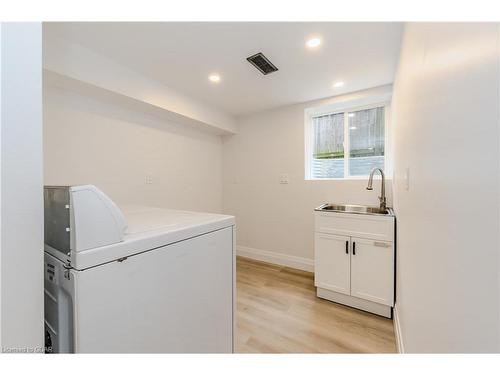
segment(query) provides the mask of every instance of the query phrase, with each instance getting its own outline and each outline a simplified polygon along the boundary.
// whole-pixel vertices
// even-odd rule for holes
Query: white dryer
[[[135,206],[118,208],[107,196],[93,185],[77,186],[45,187],[45,314],[46,344],[55,352],[126,353],[232,353],[234,344],[235,268],[234,237],[235,220],[232,216]]]

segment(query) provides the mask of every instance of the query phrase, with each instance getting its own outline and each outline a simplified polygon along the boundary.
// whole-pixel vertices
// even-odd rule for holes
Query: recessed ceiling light
[[[349,112],[348,117],[352,117],[351,118],[355,116],[355,113],[350,113]]]
[[[321,45],[321,39],[317,38],[311,38],[306,42],[306,46],[309,48],[315,48]]]
[[[352,126],[351,125],[350,130],[355,130],[358,128],[354,126]]]
[[[220,82],[221,78],[220,75],[216,74],[210,74],[208,78],[211,82],[216,83]]]
[[[333,87],[337,88],[340,87],[344,86],[344,82],[342,81],[337,81],[339,82],[335,82],[333,85]]]

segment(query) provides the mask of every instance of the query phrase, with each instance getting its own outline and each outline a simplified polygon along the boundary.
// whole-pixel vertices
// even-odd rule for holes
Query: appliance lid
[[[136,254],[155,249],[177,242],[235,225],[235,220],[233,216],[217,214],[186,211],[165,209],[155,207],[139,206],[120,206],[128,226],[122,242],[117,243],[73,253],[71,261],[72,267],[78,270],[82,270],[102,264],[122,259]]]

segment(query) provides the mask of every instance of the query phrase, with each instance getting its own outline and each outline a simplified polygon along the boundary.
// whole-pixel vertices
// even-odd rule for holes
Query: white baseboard
[[[290,255],[281,253],[258,249],[242,246],[237,246],[236,251],[237,255],[248,258],[261,261],[302,270],[312,272],[314,271],[314,261],[311,259],[300,257]]]
[[[400,318],[399,317],[397,308],[397,304],[396,303],[393,309],[393,320],[395,335],[396,342],[396,346],[398,353],[402,354],[405,353],[400,322]]]

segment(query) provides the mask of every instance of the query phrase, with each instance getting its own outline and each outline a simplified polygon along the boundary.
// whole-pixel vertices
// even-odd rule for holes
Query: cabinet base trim
[[[346,295],[318,287],[317,290],[317,296],[321,298],[325,299],[352,307],[362,310],[389,318],[393,317],[392,316],[392,307],[365,300],[355,297]]]

